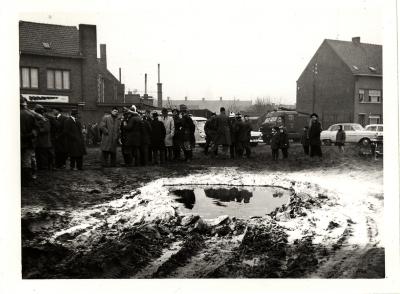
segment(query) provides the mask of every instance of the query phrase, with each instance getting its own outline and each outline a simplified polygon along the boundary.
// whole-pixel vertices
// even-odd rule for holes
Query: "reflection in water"
[[[192,209],[193,208],[196,201],[195,200],[195,194],[193,190],[185,189],[181,190],[177,190],[173,191],[174,194],[180,198],[177,198],[176,200],[177,202],[182,203],[184,204],[185,208],[190,209]]]
[[[171,189],[171,194],[176,201],[183,204],[180,208],[185,212],[195,213],[207,218],[213,218],[222,215],[227,214],[231,216],[241,217],[262,216],[271,212],[277,208],[289,202],[290,196],[290,191],[275,187],[250,187],[246,188],[240,187],[231,187],[221,188],[221,186],[204,188],[196,186],[180,186],[180,190]]]
[[[245,190],[239,190],[238,188],[224,189],[220,189],[205,189],[205,193],[207,197],[219,200],[219,201],[226,202],[235,201],[239,203],[243,202],[245,203],[249,203],[250,199],[253,195],[251,191]]]

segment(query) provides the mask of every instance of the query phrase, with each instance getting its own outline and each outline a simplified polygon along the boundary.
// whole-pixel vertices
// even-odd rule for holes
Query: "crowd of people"
[[[143,166],[183,160],[189,163],[193,158],[193,150],[195,146],[195,125],[184,104],[180,110],[174,108],[170,117],[167,109],[163,108],[160,115],[155,111],[139,112],[133,104],[130,108],[123,107],[121,115],[115,106],[109,113],[104,116],[99,124],[95,123],[86,126],[81,123],[77,110],[72,110],[69,115],[64,115],[62,109],[55,107],[50,109],[37,104],[32,111],[28,108],[26,99],[21,97],[20,103],[21,107],[21,171],[23,184],[28,183],[36,178],[36,170],[41,169],[65,169],[69,158],[69,169],[74,170],[83,170],[83,158],[86,153],[86,145],[89,143],[95,146],[99,141],[101,153],[101,163],[103,167],[115,167],[117,163],[117,147],[120,146],[123,159],[123,166]],[[238,113],[228,115],[222,106],[219,114],[213,113],[207,120],[204,127],[206,138],[204,153],[214,158],[221,152],[232,159],[251,156],[250,142],[252,127],[249,117]],[[322,129],[318,119],[318,114],[311,114],[310,126],[305,127],[301,141],[306,155],[322,157],[320,135]],[[273,160],[278,160],[280,149],[283,159],[288,158],[289,138],[285,128],[281,126],[272,129],[271,147]],[[344,142],[345,136],[344,132],[338,135],[338,142]]]

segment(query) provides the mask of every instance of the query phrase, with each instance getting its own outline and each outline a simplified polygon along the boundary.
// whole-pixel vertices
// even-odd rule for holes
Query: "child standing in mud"
[[[280,128],[274,127],[271,131],[272,136],[270,142],[271,149],[272,153],[272,157],[274,161],[277,161],[279,156],[280,138],[279,131],[278,133],[279,129]]]

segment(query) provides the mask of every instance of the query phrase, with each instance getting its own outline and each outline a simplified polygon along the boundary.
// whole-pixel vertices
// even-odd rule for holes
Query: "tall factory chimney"
[[[144,95],[147,96],[147,73],[145,73],[145,90]]]
[[[121,68],[119,68],[119,81],[121,84]]]
[[[158,64],[158,75],[157,92],[157,105],[158,107],[162,107],[162,83],[160,81],[160,64]]]

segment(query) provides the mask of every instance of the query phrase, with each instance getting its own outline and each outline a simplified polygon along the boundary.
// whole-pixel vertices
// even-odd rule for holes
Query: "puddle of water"
[[[254,216],[263,216],[275,210],[276,208],[288,203],[290,199],[290,191],[281,188],[273,187],[263,187],[257,186],[253,187],[209,186],[178,186],[170,189],[171,195],[177,202],[181,203],[180,210],[184,213],[194,213],[206,218],[214,218],[223,215],[228,215],[240,218],[246,218]]]

